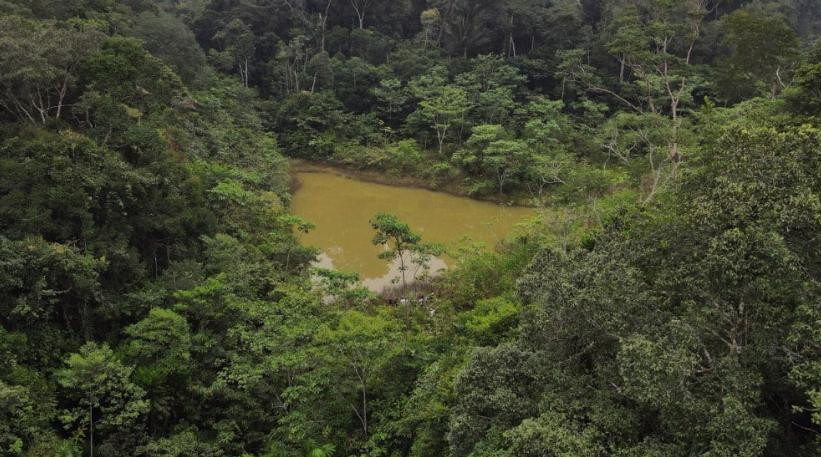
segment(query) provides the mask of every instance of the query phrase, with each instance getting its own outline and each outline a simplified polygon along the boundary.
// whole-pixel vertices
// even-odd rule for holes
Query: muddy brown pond
[[[301,239],[304,244],[317,247],[322,251],[319,266],[358,273],[367,287],[375,291],[380,291],[399,275],[398,267],[378,258],[381,247],[371,244],[374,232],[368,221],[380,211],[397,215],[425,240],[452,245],[466,238],[483,243],[491,248],[510,234],[516,224],[535,215],[534,209],[504,206],[422,189],[378,184],[356,180],[328,170],[295,173],[299,186],[292,199],[292,211],[316,225],[315,229]],[[433,259],[430,266],[433,272],[446,268],[446,259]]]

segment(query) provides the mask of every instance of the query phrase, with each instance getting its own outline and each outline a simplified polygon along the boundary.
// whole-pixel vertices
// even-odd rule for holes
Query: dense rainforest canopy
[[[0,456],[289,457],[293,456],[614,457],[808,457],[821,455],[821,4],[813,0],[0,0]],[[355,275],[312,268],[317,251],[298,242],[312,224],[289,213],[291,187],[288,157],[412,178],[424,186],[485,199],[525,202],[541,208],[540,215],[499,246],[450,245],[451,269],[424,286],[425,300],[391,302],[360,287]],[[404,249],[440,254],[395,216],[374,216],[375,242],[391,245],[384,258],[400,258]]]

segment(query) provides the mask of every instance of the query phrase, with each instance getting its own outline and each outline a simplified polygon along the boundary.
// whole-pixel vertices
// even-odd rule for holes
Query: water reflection
[[[382,277],[365,278],[361,281],[364,287],[375,292],[380,292],[389,287],[401,284],[402,273],[401,270],[401,261],[397,258],[391,263],[387,272]],[[434,257],[427,263],[427,269],[423,269],[418,266],[411,263],[409,258],[405,257],[406,265],[411,265],[406,270],[405,275],[407,283],[411,284],[426,277],[432,277],[437,275],[447,268],[447,265],[443,259]],[[318,256],[317,260],[314,264],[315,267],[329,269],[338,269],[333,260],[327,253],[323,252]]]

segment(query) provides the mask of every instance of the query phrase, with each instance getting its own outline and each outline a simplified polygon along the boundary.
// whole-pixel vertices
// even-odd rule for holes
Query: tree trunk
[[[351,365],[361,385],[362,399],[362,411],[361,415],[355,404],[350,404],[361,424],[365,436],[367,437],[368,433],[367,397],[366,368],[359,369],[356,364],[352,361]]]
[[[437,135],[438,145],[439,155],[442,156],[443,154],[443,146],[445,137],[447,130],[447,128],[439,129],[437,127]]]
[[[57,108],[56,117],[58,119],[60,119],[62,112],[63,104],[67,91],[67,80],[64,80],[59,91]]]
[[[452,14],[453,10],[455,6],[455,0],[451,0],[446,14],[441,17],[441,24],[439,28],[439,33],[437,39],[437,46],[441,47],[444,34],[445,27],[445,23],[449,20]]]
[[[406,276],[406,269],[404,259],[404,251],[400,249],[399,253],[400,265],[400,270],[402,278],[402,285],[403,293],[404,293],[407,287]]]
[[[92,341],[92,332],[91,312],[88,304],[88,300],[84,300],[81,309],[81,322],[84,340],[87,342]]]
[[[329,15],[329,10],[332,4],[332,0],[328,0],[325,10],[324,15],[320,14],[321,36],[321,44],[320,48],[323,53],[325,51],[326,35],[326,28],[327,22]]]
[[[363,382],[362,392],[363,414],[362,413],[363,423],[363,430],[366,437],[368,436],[368,423],[367,400],[367,396],[366,387]]]
[[[89,422],[90,431],[89,434],[89,441],[90,445],[89,452],[89,457],[93,457],[94,453],[94,447],[93,436],[94,432],[93,421],[94,423],[93,416],[93,398],[89,406],[90,411]]]
[[[361,7],[357,4],[356,0],[351,0],[351,3],[356,13],[359,24],[359,28],[360,30],[364,29],[364,23],[366,11],[368,0],[362,2]]]

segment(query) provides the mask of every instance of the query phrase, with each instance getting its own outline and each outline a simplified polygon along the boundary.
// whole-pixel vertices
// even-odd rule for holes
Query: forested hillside
[[[821,454],[821,3],[817,0],[0,0],[0,456],[289,457],[293,456],[614,457],[813,457]],[[339,166],[476,198],[532,204],[540,214],[498,246],[450,245],[451,269],[412,291],[402,283],[399,301],[364,290],[355,275],[313,268],[318,251],[298,241],[313,224],[290,213],[292,185],[288,158]],[[375,240],[401,253],[402,244],[434,252],[401,220],[384,213],[374,218]]]

